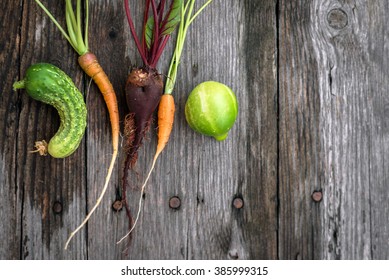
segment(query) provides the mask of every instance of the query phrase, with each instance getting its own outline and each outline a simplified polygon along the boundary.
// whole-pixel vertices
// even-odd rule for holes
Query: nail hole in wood
[[[108,34],[111,39],[115,39],[117,37],[117,33],[116,29],[112,27],[110,31],[109,30],[109,34]]]
[[[317,202],[321,202],[321,201],[323,197],[322,192],[320,191],[314,191],[311,196],[313,201]]]
[[[244,202],[242,198],[236,197],[235,199],[234,197],[233,204],[234,208],[239,209],[243,208],[244,204]]]
[[[177,209],[176,210],[180,208],[181,204],[180,198],[176,196],[174,196],[170,198],[169,203],[169,207],[173,209]]]
[[[118,212],[122,210],[123,206],[123,205],[122,201],[118,200],[116,200],[112,205],[112,209],[116,212]]]
[[[235,250],[230,250],[229,253],[229,257],[234,260],[240,259],[239,258],[239,256],[237,250],[233,249]]]
[[[63,209],[62,204],[61,202],[57,201],[55,202],[54,203],[52,208],[54,213],[57,214],[61,214]]]

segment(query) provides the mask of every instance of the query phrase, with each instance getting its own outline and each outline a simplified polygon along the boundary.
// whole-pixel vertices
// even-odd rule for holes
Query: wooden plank
[[[316,33],[319,45],[315,47],[316,56],[320,58],[321,80],[326,90],[322,92],[321,99],[322,109],[321,120],[324,138],[323,151],[324,174],[326,191],[322,224],[326,231],[321,233],[323,237],[323,258],[360,259],[389,258],[388,231],[388,203],[382,203],[382,197],[388,197],[387,180],[388,169],[385,165],[385,159],[388,155],[386,135],[380,128],[385,126],[386,120],[384,109],[388,101],[387,97],[388,85],[387,79],[388,69],[387,65],[388,55],[384,47],[387,36],[385,14],[388,10],[387,3],[374,4],[367,2],[359,1],[353,4],[337,5],[329,2],[324,5],[316,3],[315,7],[321,16],[322,22],[315,21],[315,25],[321,27],[321,37]],[[323,53],[322,48],[327,47],[327,52]]]
[[[364,22],[359,23],[360,28],[363,28],[363,39],[366,34],[367,36],[368,51],[366,55],[369,59],[366,69],[368,73],[369,81],[367,88],[368,95],[364,98],[370,111],[365,113],[365,123],[362,128],[362,133],[369,133],[368,140],[365,144],[366,153],[365,158],[361,160],[364,165],[364,170],[367,170],[368,178],[363,179],[368,180],[366,185],[362,185],[361,190],[363,194],[367,184],[368,185],[369,198],[369,203],[362,215],[362,220],[365,214],[370,215],[370,244],[365,244],[365,251],[364,255],[369,255],[370,259],[389,260],[389,204],[387,200],[389,196],[389,167],[387,161],[389,153],[389,117],[388,113],[389,103],[389,98],[388,94],[389,88],[388,76],[389,70],[389,56],[387,48],[387,42],[389,34],[386,21],[386,18],[389,11],[389,6],[387,2],[381,2],[378,6],[368,2],[367,8],[358,12],[358,22],[363,20],[365,11],[369,16],[368,29]],[[346,255],[347,259],[353,257],[353,255]]]
[[[320,242],[320,235],[317,235],[317,231],[320,227],[320,213],[318,208],[311,199],[312,191],[320,191],[323,187],[318,179],[321,170],[320,155],[321,148],[319,119],[320,113],[319,85],[316,60],[314,56],[313,43],[310,37],[310,6],[305,3],[294,1],[279,1],[279,7],[279,140],[279,259],[311,259],[321,251],[316,242]]]
[[[84,141],[82,142],[79,149],[71,156],[65,159],[56,159],[49,157],[44,157],[28,152],[34,149],[34,141],[44,139],[49,140],[58,129],[59,119],[58,115],[54,108],[31,99],[24,92],[20,90],[20,114],[17,129],[18,138],[17,143],[16,181],[21,193],[21,245],[21,259],[74,259],[86,258],[86,247],[84,236],[74,243],[74,250],[64,252],[63,248],[72,224],[78,221],[78,213],[85,213],[85,171],[83,167],[85,159]],[[28,66],[37,62],[50,62],[61,68],[75,81],[76,85],[80,87],[81,81],[81,72],[76,63],[76,55],[51,21],[33,1],[24,1],[23,8],[20,44],[20,54],[21,61],[20,72],[22,77]],[[64,7],[51,2],[46,5],[54,15],[62,15]],[[58,215],[53,209],[54,205],[62,209]]]
[[[110,79],[118,98],[121,120],[124,115],[123,111],[125,102],[125,97],[123,92],[128,70],[131,64],[129,60],[125,55],[125,50],[128,43],[124,30],[127,26],[125,20],[124,11],[122,1],[106,1],[90,2],[89,44],[91,51],[95,53],[100,63]],[[102,189],[112,155],[112,144],[111,129],[108,112],[102,96],[96,85],[92,82],[87,99],[87,105],[90,110],[86,137],[87,141],[87,153],[86,164],[88,200],[88,210],[93,207]],[[117,189],[121,187],[121,169],[122,163],[118,160],[115,167],[107,193],[99,207],[87,225],[88,239],[88,259],[116,259],[125,258],[121,248],[116,244],[127,228],[127,221],[123,212],[114,212],[112,206],[118,195]]]
[[[0,28],[0,62],[1,66],[0,77],[0,87],[1,91],[0,100],[0,129],[2,137],[0,137],[0,238],[0,259],[19,259],[21,242],[20,230],[21,222],[19,213],[21,212],[21,199],[22,191],[17,185],[17,170],[16,166],[17,148],[17,128],[19,120],[18,117],[20,113],[20,102],[19,95],[12,91],[12,84],[18,78],[19,70],[17,66],[19,62],[18,48],[20,37],[18,30],[20,26],[20,20],[12,20],[21,18],[21,13],[17,2],[13,1],[7,5],[2,9],[1,16],[2,21],[7,23]]]
[[[352,4],[329,1],[312,1],[309,5],[281,0],[280,7],[280,202],[280,258],[354,259],[388,258],[388,205],[381,199],[389,195],[386,187],[387,171],[384,160],[387,154],[386,134],[381,128],[385,127],[386,119],[384,115],[388,85],[386,80],[387,72],[387,53],[384,49],[385,38],[384,15],[387,10],[387,4],[374,5],[362,0]],[[317,204],[310,199],[313,191],[322,191],[323,201]]]
[[[242,230],[249,259],[276,259],[278,254],[277,241],[278,222],[277,217],[278,213],[277,208],[278,183],[277,174],[278,145],[277,140],[278,125],[277,66],[277,1],[245,1],[245,27],[246,31],[245,48],[246,66],[243,70],[246,76],[247,89],[243,90],[242,102],[246,107],[241,107],[242,118],[239,124],[248,123],[242,128],[246,131],[239,137],[239,168],[238,181],[245,200],[245,213],[240,216],[237,212],[236,221]]]

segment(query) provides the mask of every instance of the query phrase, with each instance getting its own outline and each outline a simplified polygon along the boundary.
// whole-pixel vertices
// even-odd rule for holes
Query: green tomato
[[[221,83],[213,81],[206,81],[195,87],[189,96],[185,106],[185,115],[188,123],[192,129],[204,135],[213,136],[216,140],[221,141],[225,139],[236,120],[238,112],[238,103],[234,92],[227,86]]]

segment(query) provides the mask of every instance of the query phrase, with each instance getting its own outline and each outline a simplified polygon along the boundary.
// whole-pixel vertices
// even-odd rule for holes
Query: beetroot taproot
[[[126,100],[128,108],[128,112],[125,118],[124,129],[126,157],[124,165],[122,184],[122,200],[127,212],[130,221],[132,221],[129,207],[126,198],[126,190],[128,186],[128,176],[129,172],[135,165],[138,158],[138,151],[140,148],[153,120],[153,115],[159,104],[163,91],[163,83],[161,75],[157,71],[156,66],[171,34],[179,22],[183,0],[160,0],[157,6],[156,0],[145,0],[145,8],[143,22],[143,28],[141,40],[137,36],[131,15],[128,0],[124,0],[124,5],[128,22],[132,36],[143,62],[143,66],[132,69],[127,79],[125,87]]]

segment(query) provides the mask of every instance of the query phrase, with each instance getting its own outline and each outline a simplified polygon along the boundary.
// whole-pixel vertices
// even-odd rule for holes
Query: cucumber
[[[15,82],[13,86],[15,90],[24,88],[30,97],[36,100],[46,103],[55,107],[60,117],[60,126],[58,130],[50,140],[48,146],[45,141],[39,141],[35,143],[38,150],[42,148],[42,143],[47,146],[47,151],[52,157],[59,158],[63,158],[72,154],[78,147],[84,135],[87,121],[87,111],[83,96],[71,79],[67,74],[57,67],[48,63],[38,63],[30,66],[27,70],[23,80]]]

